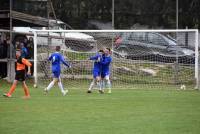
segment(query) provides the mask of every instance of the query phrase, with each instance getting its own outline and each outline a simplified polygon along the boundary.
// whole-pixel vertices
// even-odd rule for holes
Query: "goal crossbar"
[[[126,32],[124,33],[129,32],[161,32],[159,33],[166,32],[198,32],[198,29],[167,29],[161,30],[163,29],[158,29],[154,30],[151,29],[147,30],[33,30],[33,32],[71,32],[69,33],[77,32],[81,32],[96,33],[115,33]]]

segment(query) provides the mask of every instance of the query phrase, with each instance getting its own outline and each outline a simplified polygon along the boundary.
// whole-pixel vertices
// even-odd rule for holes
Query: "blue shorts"
[[[53,74],[53,78],[59,78],[60,76],[60,71],[54,71]]]
[[[105,72],[101,73],[101,78],[109,77],[110,73],[108,72]]]
[[[100,76],[100,72],[98,71],[93,71],[93,78],[99,77]]]

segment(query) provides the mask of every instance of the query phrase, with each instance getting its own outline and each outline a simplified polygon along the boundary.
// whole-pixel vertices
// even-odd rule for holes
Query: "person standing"
[[[25,81],[26,77],[26,71],[25,67],[27,66],[28,67],[28,71],[27,74],[30,75],[30,71],[31,63],[26,59],[22,57],[22,53],[21,49],[17,49],[16,52],[17,63],[16,64],[16,70],[15,79],[8,93],[7,93],[2,96],[10,98],[11,96],[12,98],[12,93],[15,91],[18,81],[21,81],[22,83],[25,94],[24,98],[26,99],[31,97],[30,96],[29,90],[27,86]]]
[[[71,67],[69,63],[66,61],[65,60],[63,56],[60,52],[60,46],[56,46],[56,52],[55,52],[52,54],[51,55],[48,60],[51,61],[52,65],[52,69],[53,79],[49,84],[44,90],[45,93],[47,94],[53,86],[57,83],[58,83],[58,87],[59,87],[64,97],[68,92],[68,90],[64,90],[63,84],[62,84],[60,76],[61,70],[61,65],[59,64],[63,63],[65,66],[70,67]]]

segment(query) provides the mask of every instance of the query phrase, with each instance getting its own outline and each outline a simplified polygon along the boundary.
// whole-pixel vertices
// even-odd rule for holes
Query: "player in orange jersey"
[[[16,69],[15,79],[8,93],[4,94],[3,96],[7,97],[11,97],[17,85],[18,81],[22,81],[22,83],[25,94],[24,98],[26,99],[31,97],[30,96],[28,88],[25,81],[26,75],[26,71],[25,67],[28,66],[28,70],[27,75],[30,75],[31,74],[30,67],[32,66],[30,62],[26,59],[21,57],[21,49],[17,49],[16,52],[16,56],[17,60]]]

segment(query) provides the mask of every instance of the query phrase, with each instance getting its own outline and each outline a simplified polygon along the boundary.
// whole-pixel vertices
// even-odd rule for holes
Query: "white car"
[[[95,47],[96,46],[96,42],[93,36],[83,33],[79,33],[77,32],[73,33],[69,32],[67,33],[45,32],[38,32],[38,39],[37,41],[38,45],[46,45],[48,44],[48,40],[49,38],[49,43],[53,46],[61,45],[61,44],[65,43],[65,47],[68,48],[69,48],[75,51],[89,51]],[[33,37],[33,35],[32,31],[35,30],[46,30],[46,27],[39,27],[35,28],[25,27],[15,27],[13,28],[14,32],[16,32],[18,36],[21,35],[25,36],[24,35],[28,38]],[[63,30],[61,27],[55,27],[51,29],[56,29]]]

